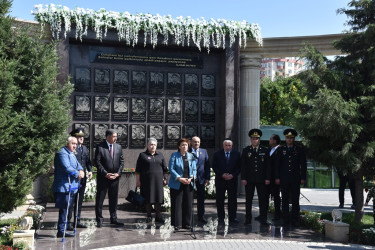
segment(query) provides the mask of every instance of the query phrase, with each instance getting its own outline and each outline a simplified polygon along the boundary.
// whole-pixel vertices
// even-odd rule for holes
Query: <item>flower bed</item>
[[[191,41],[200,51],[203,46],[209,53],[210,47],[221,48],[231,47],[237,38],[241,47],[245,47],[247,38],[255,39],[262,46],[261,32],[258,24],[250,24],[245,21],[236,21],[221,19],[211,19],[207,21],[202,17],[199,19],[193,19],[190,17],[178,17],[174,20],[170,15],[164,16],[140,13],[134,15],[127,12],[123,12],[107,11],[103,9],[96,11],[90,9],[76,8],[72,10],[64,6],[51,4],[43,6],[42,4],[34,6],[36,11],[31,12],[35,15],[35,19],[41,23],[43,29],[44,24],[49,24],[53,37],[58,38],[62,31],[66,39],[66,35],[70,32],[73,25],[75,26],[75,38],[82,40],[82,36],[87,36],[88,30],[91,29],[95,32],[97,39],[101,41],[107,36],[108,29],[113,29],[117,31],[119,41],[124,40],[127,45],[134,46],[138,44],[139,32],[142,31],[144,35],[144,46],[146,46],[148,39],[154,49],[158,43],[158,35],[162,35],[164,39],[162,43],[167,46],[170,41],[170,36],[173,36],[175,44],[179,46],[190,46]],[[227,44],[226,36],[229,36],[229,44]]]

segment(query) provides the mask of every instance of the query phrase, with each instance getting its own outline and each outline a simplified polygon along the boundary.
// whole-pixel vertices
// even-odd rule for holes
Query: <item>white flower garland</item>
[[[255,39],[262,47],[262,39],[259,24],[250,24],[245,21],[240,22],[236,21],[220,19],[217,20],[211,19],[207,22],[203,17],[195,20],[190,17],[185,18],[180,16],[174,19],[169,15],[165,16],[146,14],[141,13],[133,15],[127,12],[122,13],[101,9],[97,11],[89,9],[76,8],[72,10],[64,6],[51,4],[45,5],[44,9],[42,4],[34,6],[36,10],[31,13],[35,15],[35,19],[41,23],[42,27],[46,24],[50,25],[53,38],[58,38],[62,30],[64,30],[64,38],[71,30],[71,25],[75,26],[76,38],[82,40],[82,37],[87,35],[88,28],[92,28],[96,34],[96,38],[102,41],[107,35],[108,28],[117,30],[118,37],[119,41],[125,40],[126,44],[134,46],[138,43],[138,35],[140,31],[144,31],[144,47],[149,39],[154,49],[157,45],[158,41],[158,34],[163,35],[164,39],[162,43],[168,45],[170,35],[174,36],[174,43],[179,46],[190,46],[190,38],[200,51],[202,46],[209,52],[211,45],[212,47],[226,49],[226,35],[229,35],[229,48],[235,43],[237,37],[241,47],[245,47],[247,38]]]

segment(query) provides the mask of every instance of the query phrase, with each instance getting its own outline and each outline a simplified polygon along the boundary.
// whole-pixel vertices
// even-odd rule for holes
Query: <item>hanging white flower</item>
[[[191,40],[200,51],[203,46],[209,52],[211,47],[224,49],[233,45],[238,38],[238,44],[242,47],[246,46],[246,42],[247,38],[255,39],[262,47],[262,40],[260,28],[257,24],[250,24],[245,21],[240,22],[236,21],[221,19],[211,19],[207,21],[202,17],[195,20],[189,16],[185,18],[181,16],[174,19],[169,15],[165,16],[146,14],[141,13],[133,15],[127,12],[120,13],[103,9],[96,11],[89,9],[76,8],[72,10],[64,6],[51,4],[44,7],[40,4],[34,6],[35,10],[31,13],[35,15],[35,19],[41,23],[42,28],[49,23],[53,38],[59,39],[62,30],[65,38],[70,31],[72,24],[75,29],[75,38],[82,40],[82,36],[87,36],[88,29],[90,28],[96,33],[96,39],[101,40],[107,36],[108,29],[113,29],[117,31],[119,41],[124,40],[127,45],[135,46],[138,42],[139,31],[142,31],[144,35],[144,47],[148,42],[155,48],[158,43],[158,35],[164,36],[162,44],[167,45],[170,43],[169,38],[173,36],[175,45],[180,46],[190,46]],[[227,44],[228,40],[225,37],[229,37],[229,44]]]

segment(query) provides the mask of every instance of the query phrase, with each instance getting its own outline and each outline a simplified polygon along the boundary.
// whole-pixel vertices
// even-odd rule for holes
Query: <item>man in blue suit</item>
[[[240,152],[232,149],[233,143],[230,139],[226,139],[223,143],[223,149],[220,150],[214,153],[212,167],[215,173],[216,195],[216,203],[217,207],[218,219],[219,224],[224,224],[225,213],[224,209],[225,193],[227,190],[228,194],[228,215],[230,223],[240,223],[236,217],[237,207],[237,192],[238,176],[240,172],[241,168],[240,161]]]
[[[58,228],[57,237],[63,237],[64,233],[66,229],[66,219],[68,210],[72,203],[74,195],[78,191],[79,180],[83,178],[84,176],[83,168],[77,160],[74,153],[76,149],[77,145],[77,138],[70,136],[67,141],[67,145],[55,154],[54,163],[54,175],[53,190],[55,198],[55,207],[59,209]],[[67,232],[65,234],[66,237],[72,237],[75,235]]]
[[[204,216],[205,210],[204,206],[205,198],[205,186],[209,184],[210,180],[210,167],[209,158],[206,150],[201,148],[200,147],[200,137],[194,136],[191,141],[191,147],[190,152],[193,153],[195,160],[196,158],[197,174],[196,184],[197,190],[197,203],[198,217],[198,221],[204,223],[208,223]]]

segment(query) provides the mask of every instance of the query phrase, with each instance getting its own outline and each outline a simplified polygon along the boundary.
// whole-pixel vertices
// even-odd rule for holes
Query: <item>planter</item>
[[[327,221],[325,224],[325,233],[326,237],[336,242],[347,243],[349,239],[349,224],[341,222],[335,222]]]

